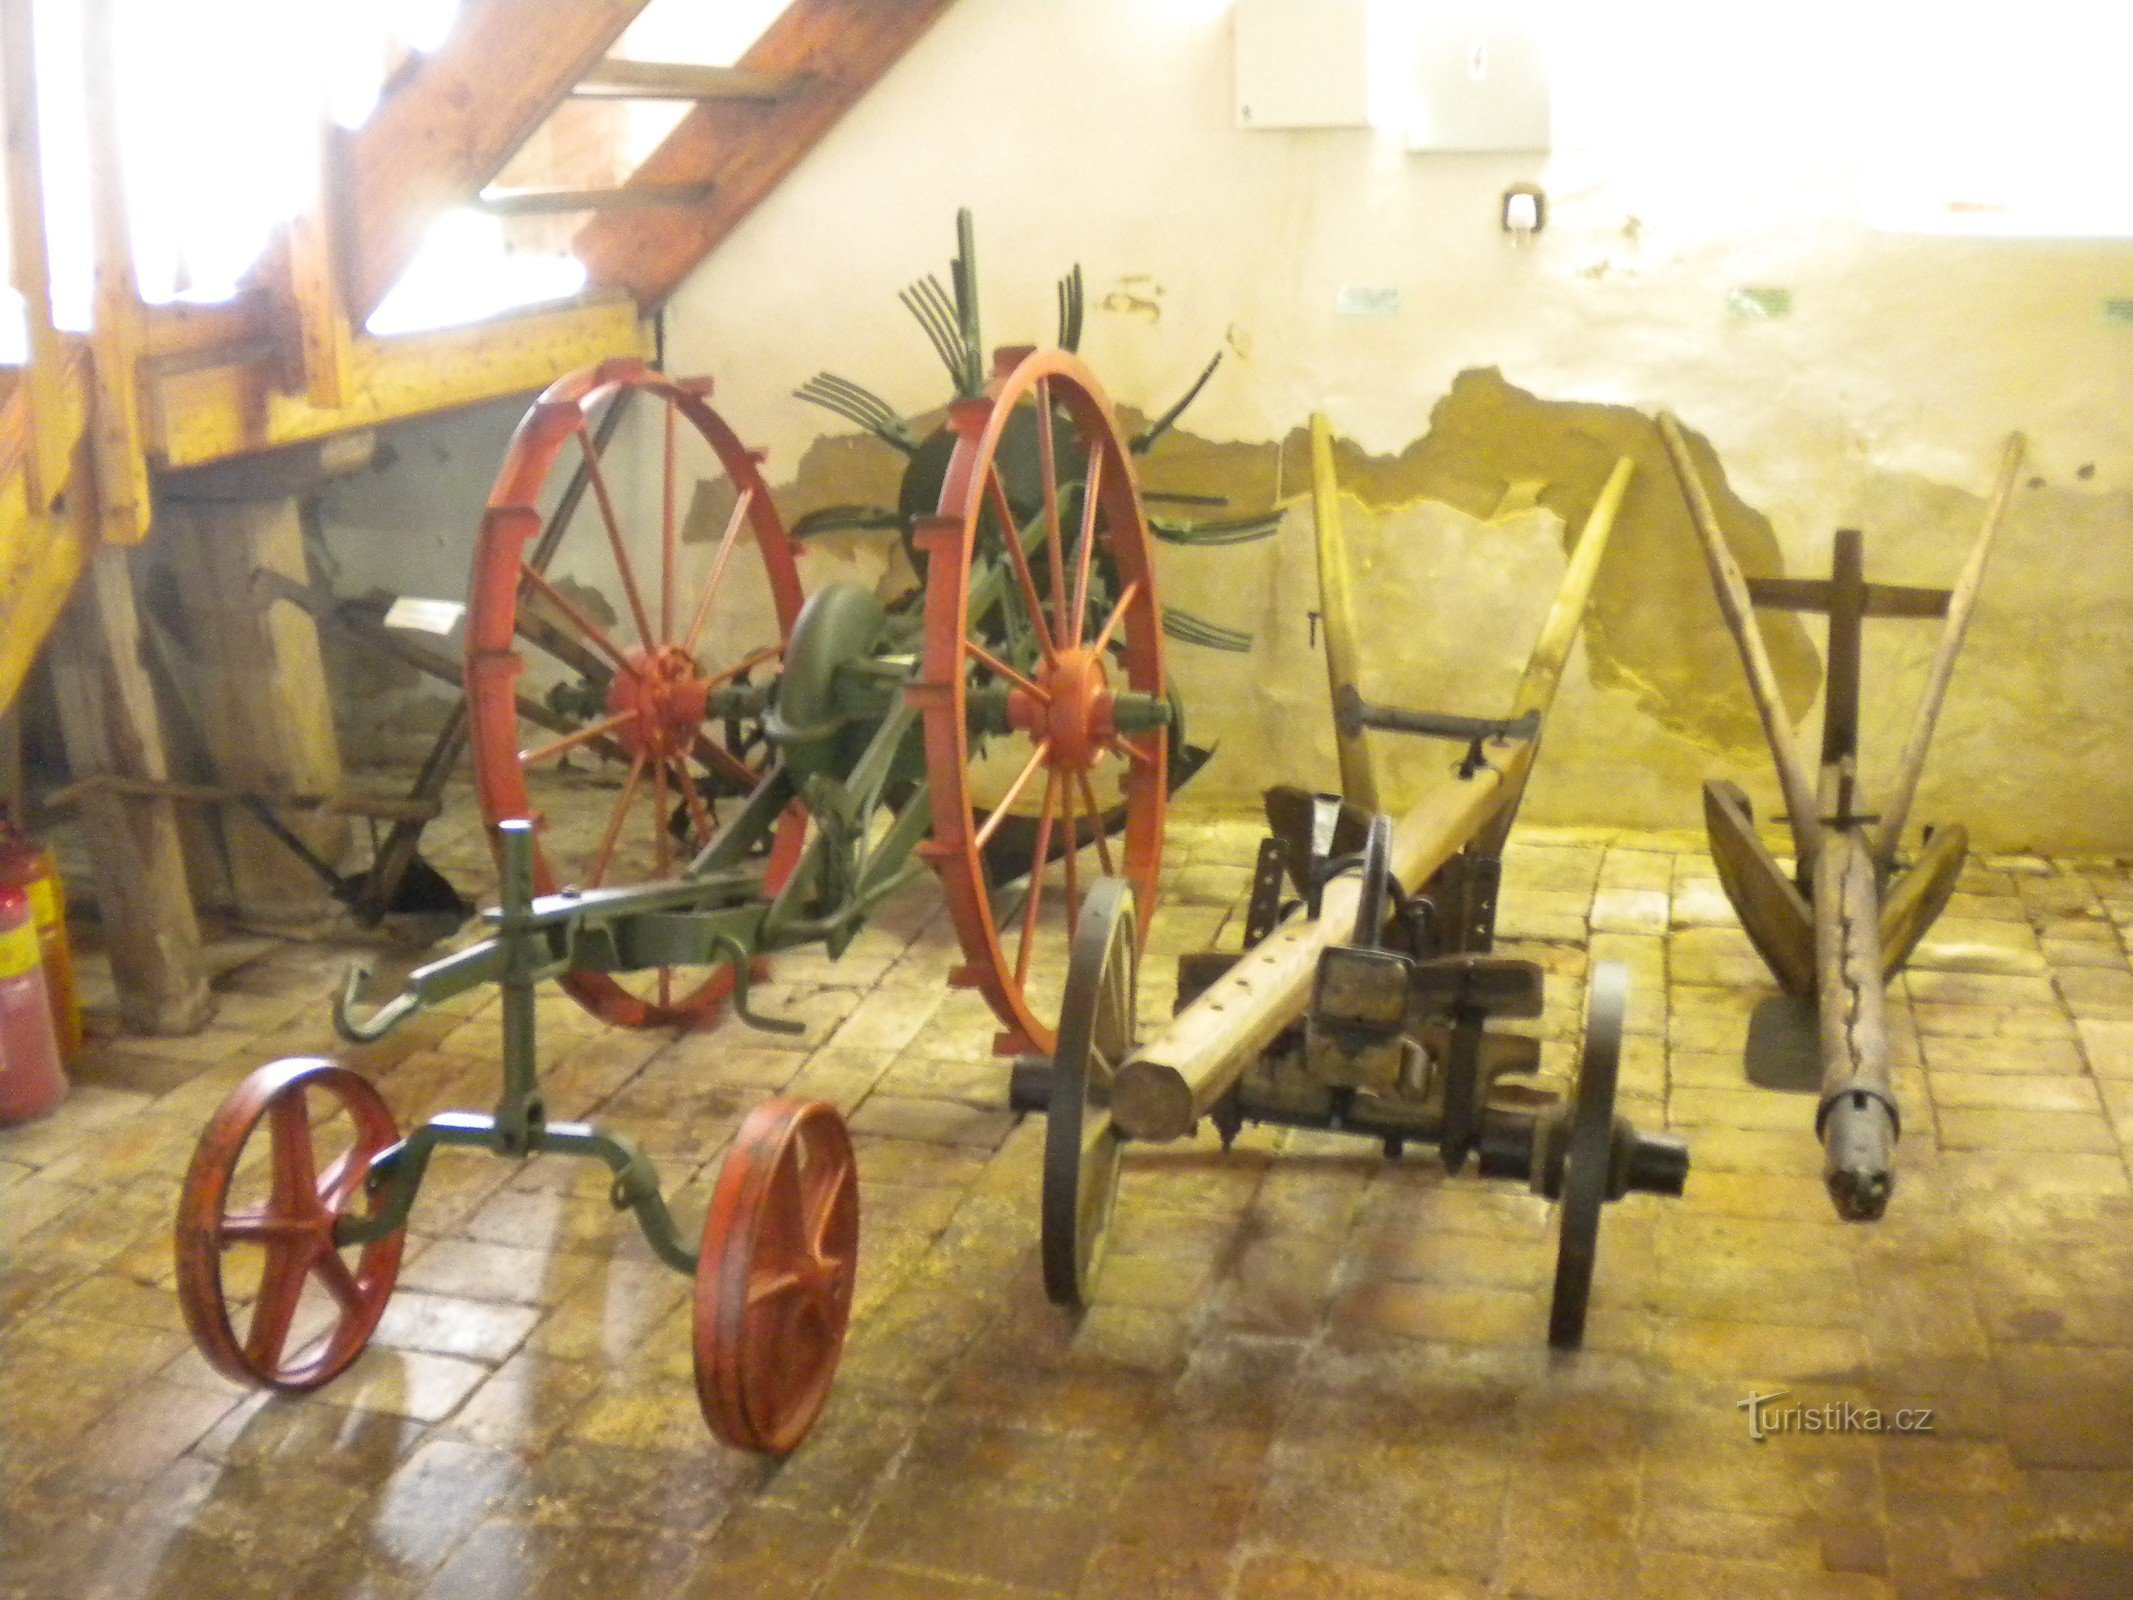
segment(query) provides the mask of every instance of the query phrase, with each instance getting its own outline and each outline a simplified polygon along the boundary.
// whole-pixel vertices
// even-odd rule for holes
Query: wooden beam
[[[595,65],[570,92],[574,97],[637,100],[730,101],[763,102],[781,100],[804,86],[806,79],[727,67],[610,58]]]
[[[1330,424],[1321,413],[1310,415],[1312,504],[1320,591],[1320,618],[1324,633],[1326,663],[1333,703],[1340,705],[1343,688],[1360,690],[1353,606]],[[1336,745],[1342,795],[1370,812],[1379,809],[1378,791],[1367,731],[1359,726],[1344,732],[1336,723]]]
[[[76,431],[66,421],[71,402],[65,377],[65,344],[53,321],[47,241],[32,0],[0,0],[0,116],[4,116],[5,180],[12,284],[24,299],[30,360],[27,374],[28,412],[27,494],[34,510],[43,512],[58,499],[70,472]]]
[[[342,787],[342,770],[316,624],[300,611],[274,604],[256,577],[262,568],[302,583],[308,578],[299,500],[169,503],[162,538],[171,541],[188,656],[172,665],[174,679],[182,669],[194,730],[206,749],[214,782],[238,791],[332,794]],[[232,807],[221,816],[233,892],[242,914],[268,921],[317,915],[326,893],[318,877],[253,816]],[[313,814],[284,820],[318,856],[333,862],[348,848],[348,829],[340,819]]]
[[[2006,440],[1999,474],[1979,534],[1955,586],[1942,635],[1901,756],[1897,776],[1875,846],[1876,862],[1885,873],[1896,858],[1903,828],[1920,779],[1945,694],[1979,594],[1986,565],[2012,499],[2026,447],[2026,437],[2017,431]]]
[[[131,1031],[156,1034],[190,1033],[206,1022],[211,1007],[198,924],[188,886],[176,820],[169,799],[99,787],[81,796],[82,821],[94,843],[96,890],[124,1024]],[[70,768],[76,780],[168,781],[167,759],[153,688],[141,658],[139,625],[130,573],[123,552],[107,552],[96,560],[79,588],[52,655],[52,679]]]
[[[306,396],[278,393],[274,363],[258,358],[168,371],[151,364],[150,445],[170,468],[187,467],[433,412],[537,390],[569,371],[613,356],[650,354],[649,337],[632,304],[613,298],[601,302],[537,309],[448,330],[383,339],[356,339],[350,347],[347,403],[337,408],[316,406]]]
[[[360,325],[383,298],[415,252],[430,224],[445,210],[464,202],[489,182],[579,80],[600,62],[644,5],[646,0],[580,0],[559,7],[546,0],[465,0],[451,34],[378,108],[351,143],[348,212],[352,235],[346,294],[351,320]]]
[[[341,274],[345,253],[342,231],[346,138],[329,118],[322,118],[319,130],[319,192],[317,203],[293,219],[288,230],[287,287],[297,329],[303,392],[310,405],[335,409],[347,403],[352,333]]]
[[[1820,843],[1815,786],[1792,740],[1778,683],[1754,615],[1747,582],[1717,520],[1717,516],[1680,425],[1670,413],[1662,412],[1657,419],[1659,433],[1681,486],[1686,505],[1701,542],[1721,613],[1734,639],[1783,790],[1798,859],[1804,872],[1812,868]]]
[[[508,189],[488,191],[476,197],[474,207],[493,215],[508,217],[552,215],[596,211],[630,211],[669,207],[694,207],[708,203],[716,187],[706,182],[663,185],[628,185],[617,188]]]
[[[1937,618],[1945,615],[1952,595],[1946,590],[1874,583],[1864,584],[1864,616],[1875,618]],[[1826,614],[1831,606],[1831,587],[1828,580],[1786,577],[1758,578],[1748,578],[1748,592],[1757,607]]]
[[[711,183],[718,192],[700,208],[596,217],[577,235],[576,250],[597,285],[627,290],[646,309],[661,305],[709,251],[728,235],[944,10],[951,0],[794,0],[737,63],[744,72],[808,81],[774,104],[708,101],[690,111],[629,181],[634,184]]]
[[[117,92],[114,69],[114,0],[89,0],[84,15],[84,69],[90,202],[94,248],[94,318],[91,336],[93,457],[100,536],[109,544],[135,544],[147,537],[152,505],[140,420],[137,375],[145,321],[134,261],[117,124]]]

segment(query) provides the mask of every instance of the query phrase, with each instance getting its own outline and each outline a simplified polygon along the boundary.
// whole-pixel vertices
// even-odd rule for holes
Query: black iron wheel
[[[1110,1086],[1133,1044],[1137,983],[1137,918],[1132,887],[1121,879],[1103,878],[1086,895],[1072,943],[1051,1076],[1042,1182],[1040,1243],[1046,1293],[1055,1304],[1082,1307],[1100,1264],[1114,1205],[1123,1143],[1109,1113]]]
[[[1549,1343],[1560,1350],[1576,1348],[1583,1338],[1603,1208],[1609,1200],[1618,1069],[1628,1000],[1628,969],[1623,963],[1607,962],[1594,967],[1589,991],[1583,1049],[1560,1147],[1560,1177],[1554,1176],[1555,1161],[1550,1161],[1549,1191],[1559,1198],[1559,1246],[1550,1315]]]

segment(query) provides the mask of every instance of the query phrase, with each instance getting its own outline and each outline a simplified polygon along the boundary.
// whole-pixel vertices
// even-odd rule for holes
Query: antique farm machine
[[[1388,1157],[1426,1145],[1456,1174],[1472,1159],[1480,1176],[1526,1183],[1561,1212],[1548,1337],[1560,1349],[1582,1341],[1604,1204],[1631,1191],[1680,1195],[1689,1157],[1676,1140],[1640,1134],[1614,1107],[1628,986],[1626,967],[1604,963],[1593,972],[1575,1081],[1565,1095],[1537,1083],[1538,1040],[1489,1030],[1490,1020],[1540,1016],[1543,972],[1537,964],[1491,953],[1500,858],[1538,749],[1540,735],[1633,470],[1620,460],[1596,498],[1504,719],[1374,707],[1361,699],[1328,427],[1313,418],[1314,483],[1328,661],[1338,722],[1344,796],[1272,791],[1241,953],[1195,952],[1180,963],[1176,1017],[1150,1040],[1136,1037],[1137,921],[1146,891],[1126,878],[1108,878],[1093,887],[1074,937],[1055,1049],[1017,1063],[1015,1103],[1047,1112],[1041,1242],[1047,1291],[1059,1304],[1081,1305],[1101,1260],[1126,1142],[1179,1140],[1208,1119],[1228,1144],[1247,1122],[1339,1131],[1379,1142]],[[1369,728],[1452,741],[1468,748],[1453,777],[1429,790],[1396,821],[1379,810],[1364,735]]]
[[[745,1118],[721,1167],[699,1242],[685,1239],[647,1154],[598,1123],[548,1120],[539,1080],[535,988],[550,979],[609,1024],[688,1027],[726,1003],[756,1027],[799,1030],[750,1006],[750,980],[763,956],[808,943],[843,952],[876,906],[929,864],[940,878],[965,959],[951,981],[981,991],[998,1017],[1003,1053],[1052,1052],[1083,876],[1114,875],[1130,886],[1137,914],[1120,937],[1137,949],[1153,902],[1181,718],[1165,672],[1164,619],[1132,456],[1177,416],[1130,440],[1075,347],[1080,324],[1079,275],[1062,284],[1059,347],[1003,349],[983,367],[967,213],[950,294],[928,280],[920,315],[957,384],[943,424],[924,436],[851,384],[836,398],[909,457],[896,514],[913,578],[897,594],[843,580],[803,597],[794,546],[751,453],[709,404],[709,382],[676,380],[635,361],[613,362],[555,383],[517,428],[477,537],[466,630],[465,676],[479,803],[499,856],[501,891],[484,940],[420,968],[381,1010],[358,1015],[359,968],[335,1009],[344,1036],[371,1042],[419,1011],[484,984],[501,990],[503,1092],[493,1112],[446,1112],[403,1135],[376,1089],[348,1065],[303,1058],[263,1067],[234,1092],[205,1131],[183,1190],[176,1238],[181,1299],[196,1342],[223,1373],[273,1389],[310,1390],[347,1368],[368,1342],[393,1288],[411,1206],[440,1147],[600,1160],[658,1257],[695,1278],[694,1358],[703,1414],[722,1441],[767,1453],[795,1448],[823,1404],[844,1338],[857,1256],[857,1191],[851,1143],[833,1107],[775,1098]],[[604,410],[634,397],[651,481],[635,496],[602,465]],[[552,774],[566,756],[604,759],[619,774],[582,830],[560,826],[575,789]],[[597,615],[591,579],[618,597],[620,617]],[[1251,535],[1248,518],[1208,529],[1214,542]],[[683,483],[710,517],[683,516]],[[572,520],[588,485],[597,516]]]
[[[1716,779],[1705,784],[1706,825],[1719,878],[1751,941],[1786,995],[1816,1002],[1822,1086],[1814,1125],[1825,1150],[1825,1184],[1840,1218],[1867,1222],[1883,1216],[1893,1188],[1901,1115],[1892,1080],[1882,992],[1949,902],[1967,855],[1967,834],[1959,824],[1930,830],[1915,859],[1902,857],[1904,829],[1990,554],[2016,485],[2027,442],[2011,434],[1979,534],[1952,591],[1868,582],[1863,537],[1856,529],[1836,533],[1829,579],[1747,578],[1728,547],[1688,440],[1674,417],[1662,415],[1658,426],[1703,546],[1721,611],[1734,639],[1778,775],[1796,855],[1790,876],[1756,834],[1747,797],[1736,785]],[[1862,630],[1866,618],[1945,619],[1888,798],[1878,814],[1860,805],[1858,747]],[[1753,611],[1758,606],[1823,613],[1828,620],[1825,708],[1817,769],[1813,771],[1790,737],[1774,671]]]

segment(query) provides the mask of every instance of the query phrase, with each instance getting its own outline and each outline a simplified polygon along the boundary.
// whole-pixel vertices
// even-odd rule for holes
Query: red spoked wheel
[[[465,669],[477,788],[486,825],[528,816],[536,821],[536,890],[674,881],[723,821],[723,810],[758,784],[770,757],[758,722],[708,716],[713,691],[775,672],[803,599],[790,540],[752,455],[707,404],[708,381],[676,382],[637,360],[614,360],[557,381],[520,423],[487,504],[471,578]],[[587,1008],[614,1025],[686,1024],[706,1017],[730,991],[731,970],[659,968],[627,978],[574,971],[560,981]],[[595,410],[630,392],[657,405],[648,436],[660,452],[656,513],[631,518],[615,498],[590,423]],[[805,816],[796,805],[780,821],[766,853],[766,885],[776,891],[804,844]],[[592,504],[544,533],[544,490],[583,466]],[[566,755],[598,762],[590,783],[566,784],[551,775]],[[601,592],[618,595],[623,614],[610,622],[597,615]],[[684,475],[695,485],[688,511],[678,503]]]
[[[175,1238],[178,1291],[186,1323],[201,1353],[218,1371],[237,1381],[287,1391],[313,1390],[342,1372],[364,1350],[393,1290],[405,1237],[404,1228],[346,1251],[334,1242],[337,1222],[366,1214],[365,1185],[375,1160],[399,1139],[392,1114],[371,1084],[352,1070],[324,1060],[297,1057],[256,1070],[227,1098],[202,1135],[181,1191]],[[268,1146],[264,1159],[247,1159],[248,1145],[264,1122]],[[239,1336],[231,1310],[250,1300],[246,1332]],[[229,1256],[240,1248],[257,1255],[233,1276]]]
[[[857,1262],[859,1221],[856,1164],[843,1119],[828,1103],[774,1098],[749,1113],[723,1163],[705,1224],[694,1292],[694,1366],[700,1406],[715,1436],[732,1447],[769,1454],[788,1454],[805,1439],[827,1399],[847,1331]]]
[[[1051,1053],[1084,873],[1124,878],[1135,890],[1142,939],[1155,901],[1166,799],[1167,727],[1151,713],[1169,706],[1161,624],[1147,521],[1112,406],[1086,366],[1065,351],[1002,350],[986,395],[950,407],[956,441],[936,517],[922,521],[916,539],[927,560],[923,676],[911,692],[923,711],[934,836],[922,850],[937,866],[966,960],[957,981],[982,989],[1004,1027],[997,1046],[1005,1053]],[[1007,819],[1035,815],[1031,849],[1002,853],[995,844]]]

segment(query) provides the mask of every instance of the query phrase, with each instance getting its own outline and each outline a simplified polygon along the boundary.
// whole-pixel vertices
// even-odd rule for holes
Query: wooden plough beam
[[[1735,640],[1785,797],[1797,865],[1790,879],[1755,832],[1746,797],[1735,785],[1716,780],[1705,784],[1705,816],[1717,873],[1751,941],[1787,994],[1817,1001],[1822,1081],[1816,1126],[1825,1151],[1825,1181],[1840,1217],[1870,1221],[1884,1214],[1893,1185],[1900,1111],[1891,1080],[1883,991],[1949,900],[1967,851],[1961,826],[1934,830],[1915,862],[1897,872],[1898,847],[1947,689],[2026,448],[2021,434],[2010,435],[1980,533],[1952,591],[1868,583],[1860,532],[1838,531],[1829,580],[1747,579],[1730,551],[1678,421],[1662,413],[1658,426],[1706,555],[1721,612]],[[1862,623],[1867,617],[1945,618],[1942,634],[1884,812],[1870,816],[1858,806],[1858,736]],[[1829,619],[1825,706],[1817,775],[1792,742],[1777,684],[1754,614],[1756,605],[1825,614]]]
[[[1353,930],[1362,884],[1350,875],[1325,884],[1316,916],[1298,913],[1249,951],[1125,1063],[1111,1089],[1111,1113],[1119,1130],[1132,1140],[1165,1141],[1186,1136],[1281,1033],[1305,1014],[1321,956]],[[1403,888],[1414,893],[1466,846],[1509,826],[1539,748],[1538,722],[1552,703],[1634,468],[1626,459],[1617,464],[1587,520],[1514,696],[1509,723],[1532,716],[1536,732],[1515,745],[1499,765],[1469,765],[1460,776],[1431,790],[1396,822],[1391,837],[1391,872]]]

